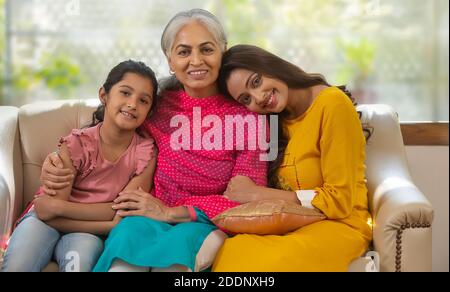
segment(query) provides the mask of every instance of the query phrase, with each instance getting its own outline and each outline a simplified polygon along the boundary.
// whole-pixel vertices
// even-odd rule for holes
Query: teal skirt
[[[95,272],[104,272],[108,271],[115,260],[119,259],[132,265],[143,267],[156,267],[161,268],[168,267],[174,264],[180,264],[188,267],[194,272],[196,256],[203,242],[208,235],[217,228],[208,218],[205,214],[196,208],[197,218],[196,222],[179,223],[175,225],[140,216],[126,217],[111,231],[106,241],[104,250],[93,270]]]

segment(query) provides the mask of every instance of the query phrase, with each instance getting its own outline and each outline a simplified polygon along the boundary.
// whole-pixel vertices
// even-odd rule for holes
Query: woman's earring
[[[170,69],[169,72],[170,75],[174,75],[176,73]]]

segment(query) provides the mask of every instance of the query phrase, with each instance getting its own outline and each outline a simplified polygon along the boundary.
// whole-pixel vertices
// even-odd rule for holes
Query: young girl
[[[54,196],[37,195],[32,207],[20,221],[11,238],[4,260],[2,271],[41,271],[54,256],[59,265],[60,271],[91,271],[103,249],[102,236],[106,235],[121,219],[112,208],[112,202],[121,191],[141,189],[147,192],[151,189],[151,184],[156,162],[156,158],[153,139],[146,139],[137,134],[137,130],[148,116],[156,98],[157,80],[152,70],[143,63],[129,60],[121,63],[112,69],[99,93],[101,104],[93,116],[93,123],[89,128],[72,130],[71,134],[60,139],[59,152],[64,168],[70,168],[75,174],[70,183],[64,188],[56,191]]]

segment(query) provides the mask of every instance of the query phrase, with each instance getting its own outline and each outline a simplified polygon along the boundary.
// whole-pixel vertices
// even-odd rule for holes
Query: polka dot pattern
[[[211,218],[227,209],[238,205],[238,203],[228,200],[222,196],[231,178],[237,175],[242,175],[250,177],[259,185],[267,185],[267,162],[260,160],[260,154],[267,152],[258,149],[254,150],[236,150],[236,144],[240,141],[248,141],[255,138],[256,133],[242,131],[239,137],[235,137],[232,150],[225,150],[225,119],[227,115],[253,115],[257,121],[257,116],[239,104],[220,95],[200,99],[191,97],[182,91],[168,93],[158,101],[153,116],[144,125],[145,129],[151,133],[159,150],[156,174],[155,172],[153,194],[170,206],[191,205],[198,208]],[[209,115],[216,115],[222,124],[221,131],[222,149],[203,150],[203,148],[194,150],[194,143],[202,145],[199,141],[212,126],[207,127],[195,126],[199,112],[202,119]],[[173,150],[170,141],[172,133],[180,129],[181,125],[170,127],[171,119],[178,115],[186,117],[189,122],[189,149]],[[236,129],[235,135],[240,133]]]

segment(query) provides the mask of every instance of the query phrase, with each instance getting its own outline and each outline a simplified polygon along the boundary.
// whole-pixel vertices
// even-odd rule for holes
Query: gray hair
[[[219,20],[211,13],[205,10],[201,9],[191,9],[193,10],[179,12],[171,19],[165,28],[161,40],[161,47],[166,57],[168,58],[172,49],[176,36],[183,26],[192,21],[196,21],[204,25],[207,30],[211,33],[219,45],[222,53],[226,51],[227,40],[226,35],[222,26]]]

